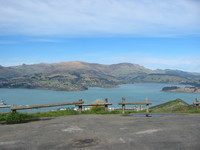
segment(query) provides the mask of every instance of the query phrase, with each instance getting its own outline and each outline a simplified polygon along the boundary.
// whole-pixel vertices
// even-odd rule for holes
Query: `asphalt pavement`
[[[200,150],[200,114],[181,114],[183,115],[156,117],[138,117],[118,115],[81,115],[67,116],[40,120],[27,123],[11,125],[0,125],[0,150],[72,150]]]

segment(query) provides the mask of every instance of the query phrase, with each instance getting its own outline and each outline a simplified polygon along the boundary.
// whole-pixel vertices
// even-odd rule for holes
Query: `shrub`
[[[0,121],[4,121],[5,119],[6,114],[4,113],[0,113]]]
[[[95,113],[100,112],[105,110],[105,107],[103,106],[92,106],[91,105],[90,110]],[[104,102],[101,100],[97,100],[93,103],[96,104],[101,104]]]
[[[5,116],[5,120],[7,124],[8,124],[23,123],[28,121],[28,120],[32,118],[33,117],[27,114],[19,113],[9,113]]]

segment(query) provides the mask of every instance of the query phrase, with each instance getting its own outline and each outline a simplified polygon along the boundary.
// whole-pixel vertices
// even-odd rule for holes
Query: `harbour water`
[[[119,107],[118,102],[121,102],[122,97],[125,97],[127,102],[129,101],[144,102],[147,96],[152,103],[152,106],[160,104],[172,100],[179,98],[190,104],[194,102],[195,98],[199,98],[200,94],[188,93],[178,93],[162,92],[161,89],[166,86],[174,86],[167,84],[145,83],[139,84],[130,84],[122,85],[118,88],[90,88],[85,91],[76,91],[72,92],[62,91],[40,90],[32,89],[0,89],[0,100],[4,100],[8,105],[34,105],[43,104],[58,103],[65,102],[78,101],[79,99],[83,99],[85,103],[91,103],[98,99],[104,100],[104,98],[108,98],[108,102],[114,103],[111,107]],[[41,108],[37,110],[26,110],[29,112],[52,110],[52,108]],[[9,111],[7,108],[5,109],[0,109],[0,112]]]

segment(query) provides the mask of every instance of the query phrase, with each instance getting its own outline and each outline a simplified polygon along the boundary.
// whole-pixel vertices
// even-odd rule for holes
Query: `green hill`
[[[174,100],[158,105],[150,108],[150,111],[153,113],[174,113],[179,111],[188,110],[190,107],[191,109],[191,106],[182,100],[181,99],[178,99]]]

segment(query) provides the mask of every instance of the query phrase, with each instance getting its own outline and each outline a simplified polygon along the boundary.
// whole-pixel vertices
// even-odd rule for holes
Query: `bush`
[[[0,113],[0,121],[5,121],[6,114],[4,113]]]
[[[33,117],[27,114],[17,113],[9,113],[5,116],[5,120],[7,124],[8,124],[23,123],[28,121],[28,120],[32,118]]]
[[[91,105],[90,110],[95,113],[104,111],[105,109],[105,107],[103,106],[92,106]],[[104,102],[101,100],[97,100],[93,103],[96,104],[101,104]]]

